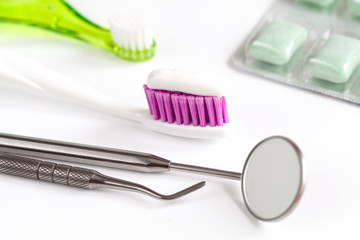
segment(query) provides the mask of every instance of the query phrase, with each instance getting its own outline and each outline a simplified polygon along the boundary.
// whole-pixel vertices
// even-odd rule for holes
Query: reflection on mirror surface
[[[262,220],[273,220],[283,216],[292,209],[300,197],[303,187],[304,182],[302,156],[300,151],[294,143],[287,139],[282,137],[272,137],[265,140],[257,145],[250,154],[244,166],[242,184],[242,189],[245,202],[251,213],[256,217]]]

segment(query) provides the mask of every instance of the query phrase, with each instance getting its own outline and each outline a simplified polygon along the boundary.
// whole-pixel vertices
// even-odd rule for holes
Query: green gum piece
[[[6,22],[15,23],[37,27],[63,34],[70,37],[86,42],[94,46],[114,53],[118,56],[126,60],[139,62],[147,60],[154,56],[156,45],[154,40],[152,47],[141,51],[137,50],[124,49],[122,46],[117,46],[112,39],[110,31],[95,24],[84,17],[63,0],[0,0],[0,22]]]
[[[356,39],[340,35],[331,35],[325,44],[315,56],[309,60],[309,67],[310,73],[312,77],[328,81],[334,83],[343,83],[347,82],[360,63],[360,41]]]
[[[282,20],[278,20],[269,24],[251,44],[250,47],[250,55],[255,59],[277,65],[283,65],[289,62],[293,56],[296,51],[301,47],[307,38],[308,34],[307,30],[303,27],[297,24],[290,22]]]
[[[358,16],[356,17],[360,17],[360,0],[348,0],[348,8],[349,10],[352,14]]]
[[[335,1],[336,0],[300,0],[300,2],[308,3],[314,5],[318,6],[319,7],[328,7],[332,5]]]

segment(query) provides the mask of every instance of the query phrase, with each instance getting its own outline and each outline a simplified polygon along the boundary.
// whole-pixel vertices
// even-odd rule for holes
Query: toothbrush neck
[[[141,109],[136,109],[132,107],[121,104],[115,104],[111,102],[106,102],[100,103],[102,102],[97,102],[96,105],[89,105],[89,107],[90,107],[105,113],[128,120],[133,121],[140,122],[141,118]]]

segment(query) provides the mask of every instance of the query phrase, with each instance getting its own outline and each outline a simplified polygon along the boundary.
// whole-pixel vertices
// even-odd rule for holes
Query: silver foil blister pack
[[[278,0],[271,6],[269,10],[241,45],[232,58],[232,63],[237,67],[264,77],[324,94],[360,104],[360,0]]]

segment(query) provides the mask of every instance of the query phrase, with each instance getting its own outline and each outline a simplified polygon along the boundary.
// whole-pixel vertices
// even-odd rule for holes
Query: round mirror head
[[[245,163],[242,175],[242,192],[246,206],[251,213],[258,219],[266,221],[276,220],[285,216],[292,211],[300,198],[304,187],[305,177],[303,162],[303,158],[300,149],[290,140],[284,137],[275,136],[266,139],[257,144],[250,153]]]

